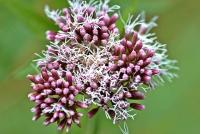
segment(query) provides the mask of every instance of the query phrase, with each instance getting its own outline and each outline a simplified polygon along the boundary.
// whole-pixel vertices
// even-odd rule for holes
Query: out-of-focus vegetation
[[[131,134],[187,134],[189,133],[196,134],[200,132],[199,122],[200,118],[200,109],[199,105],[200,99],[199,81],[200,71],[200,62],[199,57],[200,43],[199,39],[200,23],[199,9],[200,1],[194,0],[134,0],[111,0],[111,4],[120,4],[122,14],[125,20],[129,13],[136,13],[142,11],[146,11],[148,16],[159,15],[158,25],[160,26],[155,30],[161,42],[168,44],[169,53],[170,57],[179,60],[178,65],[181,70],[177,72],[180,78],[174,80],[172,83],[168,83],[164,86],[160,87],[156,90],[149,93],[144,103],[147,107],[145,111],[139,112],[134,121],[130,120],[128,123]],[[0,92],[0,134],[53,134],[57,133],[56,126],[52,125],[48,127],[42,126],[42,120],[35,122],[31,121],[32,114],[29,109],[32,105],[27,98],[27,94],[30,90],[29,83],[25,78],[26,74],[36,71],[31,65],[32,61],[35,57],[34,52],[38,53],[45,48],[46,41],[44,32],[48,29],[53,29],[57,28],[53,24],[45,15],[43,11],[44,5],[48,4],[53,8],[59,8],[67,6],[66,0],[0,0]],[[71,133],[76,134],[108,134],[113,133],[120,134],[118,127],[112,125],[111,121],[107,120],[104,116],[103,111],[91,120],[83,118],[82,123],[82,129],[74,126]],[[122,28],[120,21],[119,24],[120,28]]]

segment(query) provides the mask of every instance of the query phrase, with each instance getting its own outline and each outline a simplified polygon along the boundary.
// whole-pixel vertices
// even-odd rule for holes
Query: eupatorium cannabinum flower
[[[142,110],[146,107],[137,101],[145,99],[145,92],[150,89],[153,89],[167,78],[169,80],[175,76],[177,76],[170,71],[176,68],[174,65],[175,61],[168,59],[166,47],[157,41],[155,35],[149,31],[154,27],[157,26],[155,22],[156,18],[154,18],[149,22],[146,23],[144,13],[135,18],[131,16],[127,22],[124,22],[125,35],[120,35],[116,22],[119,18],[117,11],[120,7],[116,5],[111,7],[108,6],[108,0],[98,2],[92,1],[88,3],[80,0],[69,0],[70,7],[61,10],[51,11],[46,6],[45,11],[48,17],[53,20],[58,27],[58,31],[47,31],[46,33],[49,44],[43,54],[42,58],[37,60],[37,66],[41,73],[34,75],[28,75],[28,78],[31,82],[32,92],[28,95],[29,99],[35,103],[35,107],[31,111],[35,114],[32,120],[36,120],[42,116],[45,116],[44,126],[56,122],[60,130],[66,129],[68,131],[72,124],[76,124],[80,127],[80,119],[83,115],[79,109],[84,109],[88,110],[88,117],[91,118],[101,109],[105,112],[105,116],[113,121],[113,125],[131,118],[134,119],[135,114],[135,110]]]

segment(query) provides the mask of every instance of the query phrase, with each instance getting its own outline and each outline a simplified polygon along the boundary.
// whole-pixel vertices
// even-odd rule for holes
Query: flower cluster
[[[143,110],[145,107],[137,101],[145,99],[145,91],[149,89],[153,89],[159,84],[163,82],[165,78],[170,79],[176,76],[170,71],[175,68],[175,61],[168,59],[166,53],[167,51],[164,45],[156,41],[155,35],[149,32],[156,25],[154,17],[150,22],[146,22],[144,14],[139,15],[137,18],[130,17],[126,24],[124,21],[125,35],[120,38],[119,30],[116,26],[116,22],[120,16],[114,12],[120,8],[116,5],[111,7],[108,6],[108,0],[97,2],[92,1],[88,3],[80,0],[69,0],[70,7],[62,10],[50,11],[48,7],[45,8],[46,15],[53,20],[60,29],[57,31],[47,31],[47,38],[50,42],[41,59],[37,59],[37,65],[40,73],[36,75],[28,75],[28,79],[32,82],[32,91],[28,96],[31,101],[35,102],[35,107],[31,109],[35,114],[32,120],[36,120],[42,116],[45,116],[44,124],[48,125],[57,121],[58,129],[62,130],[66,128],[67,132],[73,123],[80,125],[80,119],[83,114],[79,111],[82,109],[89,109],[87,117],[91,118],[101,109],[104,111],[107,118],[112,120],[114,124],[125,121],[129,118],[134,119],[135,114],[134,110]]]

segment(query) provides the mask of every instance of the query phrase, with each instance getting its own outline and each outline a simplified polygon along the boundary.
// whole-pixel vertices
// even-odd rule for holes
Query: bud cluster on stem
[[[166,46],[155,40],[154,34],[149,31],[156,25],[155,18],[148,22],[145,21],[144,14],[138,16],[135,20],[131,17],[124,25],[125,35],[120,36],[119,30],[116,25],[119,16],[116,12],[119,6],[108,7],[108,0],[98,2],[92,1],[88,3],[81,0],[69,0],[70,7],[62,10],[50,11],[48,7],[44,8],[48,17],[53,20],[58,27],[57,31],[48,30],[46,33],[46,39],[50,42],[43,54],[42,58],[36,60],[38,69],[40,73],[35,75],[28,75],[27,77],[31,82],[32,91],[27,97],[35,103],[35,107],[30,110],[35,114],[32,120],[36,120],[42,116],[45,116],[44,125],[48,125],[52,123],[57,122],[59,130],[69,130],[73,123],[80,126],[80,120],[83,115],[80,111],[83,109],[88,109],[88,117],[91,118],[101,109],[104,111],[107,118],[112,120],[114,125],[129,118],[134,119],[135,114],[135,110],[142,110],[146,107],[138,102],[146,97],[143,89],[152,89],[159,84],[163,82],[165,77],[169,79],[177,76],[170,71],[176,68],[174,65],[175,61],[167,59]]]

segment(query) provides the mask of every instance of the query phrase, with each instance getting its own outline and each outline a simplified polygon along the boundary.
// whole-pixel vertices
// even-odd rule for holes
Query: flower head
[[[125,34],[121,39],[116,23],[119,17],[115,10],[119,9],[119,6],[108,7],[108,0],[104,2],[96,2],[92,1],[88,3],[80,0],[69,1],[71,7],[58,11],[50,11],[48,7],[45,8],[46,15],[53,20],[58,26],[58,31],[46,31],[47,38],[50,42],[43,54],[42,58],[36,60],[40,73],[36,75],[28,75],[28,79],[32,82],[32,91],[28,96],[31,101],[35,102],[36,106],[32,110],[35,114],[32,120],[35,120],[42,116],[46,118],[44,122],[45,126],[57,121],[58,129],[63,130],[64,128],[69,129],[73,123],[80,126],[80,119],[83,114],[78,109],[88,109],[88,117],[91,118],[97,113],[99,109],[103,109],[107,118],[112,120],[114,125],[129,118],[134,119],[135,114],[134,110],[143,110],[146,106],[139,104],[138,100],[144,100],[146,89],[153,89],[159,84],[163,82],[165,78],[170,79],[177,76],[170,71],[176,68],[174,65],[175,61],[168,59],[166,47],[157,41],[155,35],[149,32],[153,27],[157,26],[155,22],[156,18],[153,18],[150,22],[146,22],[143,13],[134,19],[130,17],[126,24],[124,22]]]

